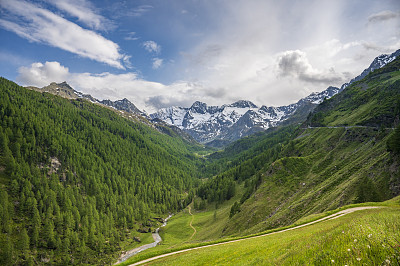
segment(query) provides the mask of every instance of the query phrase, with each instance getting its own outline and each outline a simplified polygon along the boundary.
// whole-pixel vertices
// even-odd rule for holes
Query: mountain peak
[[[143,115],[141,116],[146,116],[146,114],[138,109],[131,101],[126,98],[123,98],[125,99],[114,101],[108,100],[104,100],[99,103],[113,107],[118,110],[125,111],[129,113]]]
[[[341,88],[341,90],[342,90],[351,84],[362,79],[375,70],[383,67],[387,64],[391,62],[400,56],[400,49],[390,54],[382,54],[375,58],[368,68],[363,71],[360,75],[354,78],[348,83],[343,84]]]
[[[238,101],[237,101],[229,105],[230,107],[245,108],[258,108],[255,104],[250,101],[246,100],[240,100]]]
[[[192,104],[192,106],[188,109],[196,113],[198,113],[205,114],[207,111],[207,104],[199,101],[197,101]]]

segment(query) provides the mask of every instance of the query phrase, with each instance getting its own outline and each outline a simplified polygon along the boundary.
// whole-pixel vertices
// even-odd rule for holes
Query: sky
[[[313,92],[320,92],[331,86],[340,86],[362,72],[376,56],[393,52],[400,48],[400,1],[396,0],[218,0],[138,0],[124,1],[102,0],[42,0],[38,1],[0,0],[0,75],[21,85],[42,87],[54,82],[67,82],[75,89],[98,98],[115,100],[127,98],[140,108],[150,113],[164,107],[175,106],[189,107],[194,101],[201,101],[211,105],[220,105],[242,100],[250,100],[257,105],[280,106],[293,103]]]

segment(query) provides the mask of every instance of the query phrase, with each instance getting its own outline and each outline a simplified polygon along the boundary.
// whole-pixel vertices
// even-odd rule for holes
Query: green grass
[[[302,219],[297,221],[291,225],[279,228],[277,228],[254,234],[238,237],[221,238],[213,241],[193,243],[182,243],[179,245],[168,246],[165,241],[164,243],[156,248],[147,250],[131,258],[127,261],[119,265],[128,265],[149,258],[159,255],[190,248],[204,246],[212,244],[219,243],[227,242],[233,240],[250,238],[256,236],[260,236],[269,233],[276,232],[293,227],[307,223],[315,221],[322,218],[346,209],[355,207],[366,206],[374,206],[385,207],[385,209],[395,209],[400,211],[399,204],[400,206],[400,197],[399,197],[383,202],[372,202],[347,205],[337,209],[318,214],[310,215]],[[170,223],[173,227],[178,225],[182,222]],[[182,219],[182,217],[176,216],[178,221]],[[322,224],[325,222],[321,222],[317,224]],[[335,220],[339,220],[343,218],[339,218]]]
[[[146,250],[132,257],[124,263],[118,265],[128,265],[144,258],[152,257],[157,254],[163,254],[189,247],[205,245],[212,242],[213,243],[222,241],[226,241],[233,238],[228,238],[222,233],[229,217],[230,208],[234,202],[240,199],[241,195],[239,192],[235,197],[219,206],[218,206],[216,218],[214,218],[215,204],[209,204],[205,210],[193,210],[193,204],[191,204],[193,217],[190,215],[187,208],[170,218],[166,226],[161,228],[159,232],[162,239],[162,241],[157,247]],[[193,220],[192,224],[198,232],[191,238],[194,231],[189,225],[192,218]],[[239,191],[243,188],[239,185],[238,189]]]
[[[362,201],[380,201],[389,199],[391,195],[389,189],[390,171],[388,161],[391,159],[386,147],[386,140],[390,134],[369,128],[316,128],[314,129],[306,129],[301,133],[303,137],[294,141],[293,148],[287,150],[286,155],[266,168],[263,177],[264,182],[258,189],[241,207],[241,211],[229,220],[225,230],[225,234],[238,236],[251,234],[291,224],[308,215],[336,209],[342,206],[358,202],[361,191],[366,193],[367,198]],[[371,189],[360,189],[363,185],[366,178],[371,181]]]
[[[249,265],[329,265],[333,264],[344,265],[388,265],[389,261],[393,265],[398,265],[400,261],[400,206],[392,206],[383,208],[360,211],[335,219],[319,223],[291,231],[279,233],[252,239],[248,239],[238,242],[191,251],[157,260],[152,263],[159,265]]]

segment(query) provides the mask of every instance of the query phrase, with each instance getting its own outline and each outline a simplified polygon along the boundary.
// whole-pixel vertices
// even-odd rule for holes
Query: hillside
[[[200,186],[197,195],[207,203],[222,202],[233,197],[236,193],[227,193],[234,184],[243,184],[245,188],[234,191],[242,195],[241,199],[232,205],[231,216],[222,231],[222,235],[243,235],[290,224],[307,215],[333,209],[348,204],[358,202],[386,200],[400,194],[399,159],[388,150],[388,141],[393,138],[394,127],[398,125],[399,117],[400,74],[399,67],[400,60],[397,59],[383,68],[374,71],[361,80],[349,86],[342,92],[319,105],[304,124],[296,128],[288,127],[246,138],[227,147],[224,151],[209,156],[211,161],[208,172],[217,175]],[[225,171],[218,175],[218,170]],[[230,165],[226,169],[223,165]]]
[[[197,185],[199,175],[197,168],[201,161],[193,153],[203,151],[203,147],[194,145],[174,135],[162,134],[146,125],[123,118],[115,112],[81,99],[66,99],[47,93],[41,93],[25,89],[1,77],[0,82],[0,230],[0,265],[41,263],[64,264],[109,264],[124,246],[133,242],[134,237],[141,234],[136,230],[151,230],[157,223],[149,218],[162,216],[180,209],[190,202],[191,189]]]
[[[282,228],[272,231],[268,231],[263,234],[241,239],[232,239],[225,242],[209,243],[205,245],[192,245],[182,250],[178,249],[173,253],[156,256],[157,253],[141,256],[143,261],[130,265],[171,265],[202,265],[206,264],[217,265],[327,265],[335,264],[344,265],[399,265],[399,259],[398,242],[400,229],[399,210],[399,199],[396,200],[373,206],[366,206],[346,209],[340,212],[336,211],[333,215],[323,214],[325,218],[313,221],[318,223],[304,224],[296,227]],[[131,263],[136,262],[132,259]]]

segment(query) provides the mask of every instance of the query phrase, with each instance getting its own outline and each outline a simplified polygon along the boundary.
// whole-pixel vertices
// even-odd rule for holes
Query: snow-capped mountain
[[[177,127],[187,132],[191,135],[198,141],[202,143],[207,143],[219,139],[232,141],[256,132],[264,130],[278,125],[292,115],[300,108],[317,105],[325,98],[330,98],[338,92],[340,88],[330,87],[326,90],[319,93],[314,93],[294,104],[277,107],[269,107],[265,106],[257,107],[253,102],[241,100],[233,103],[220,106],[207,106],[207,104],[197,101],[189,108],[177,107],[172,107],[161,109],[157,112],[149,116],[153,119],[159,119]]]
[[[364,69],[364,70],[361,74],[354,78],[349,82],[344,84],[341,86],[341,90],[342,90],[349,85],[362,79],[375,70],[383,67],[394,60],[399,56],[400,56],[400,49],[393,53],[389,55],[390,54],[383,54],[375,58],[368,68]]]
[[[390,55],[381,55],[375,58],[369,67],[356,77],[347,83],[343,84],[340,89],[335,87],[330,87],[323,91],[318,93],[313,93],[293,104],[277,107],[270,107],[264,106],[258,107],[250,101],[241,100],[231,104],[227,104],[220,106],[208,106],[207,104],[197,101],[190,108],[176,107],[172,107],[161,109],[157,112],[148,116],[145,112],[141,111],[131,102],[126,98],[117,101],[105,100],[100,101],[88,94],[84,94],[75,90],[65,82],[59,83],[53,83],[42,88],[32,87],[27,88],[41,92],[48,92],[65,98],[74,99],[84,99],[97,104],[104,105],[123,113],[128,113],[151,126],[161,129],[167,125],[174,131],[182,135],[186,132],[196,140],[202,143],[221,143],[225,144],[256,132],[261,131],[284,124],[297,123],[303,121],[312,110],[325,99],[328,99],[341,91],[352,83],[360,80],[373,71],[382,67],[391,62],[398,56],[400,56],[400,49]],[[148,119],[152,119],[152,123],[148,122]],[[173,128],[175,126],[180,129]],[[187,139],[191,138],[187,135]]]
[[[159,119],[171,125],[174,125],[188,133],[201,143],[208,143],[221,140],[225,143],[238,139],[256,132],[260,131],[286,123],[293,123],[302,121],[313,109],[325,99],[329,99],[344,89],[349,85],[364,78],[367,74],[386,65],[400,55],[400,49],[390,55],[381,55],[374,59],[370,66],[359,75],[347,83],[343,84],[341,88],[333,87],[329,87],[324,91],[317,93],[313,93],[306,97],[301,99],[296,103],[285,106],[275,107],[270,107],[264,106],[258,107],[251,102],[242,100],[231,104],[219,106],[207,106],[207,104],[197,101],[190,108],[176,107],[163,108],[149,116],[153,119]]]

